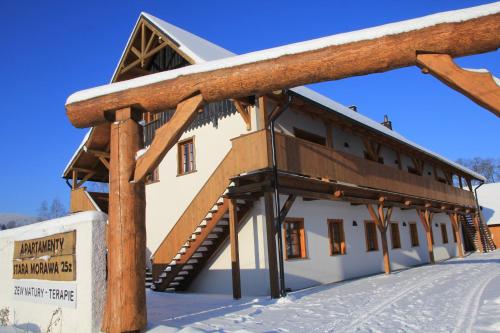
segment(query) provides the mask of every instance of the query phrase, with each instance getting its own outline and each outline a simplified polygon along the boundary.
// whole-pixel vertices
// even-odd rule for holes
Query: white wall
[[[54,286],[71,285],[76,286],[76,308],[61,307],[60,321],[55,327],[54,332],[99,332],[105,295],[105,274],[106,270],[105,253],[105,236],[107,216],[99,212],[84,212],[61,218],[25,226],[0,232],[0,308],[8,307],[10,311],[10,323],[22,328],[36,332],[45,331],[51,319],[52,313],[60,306],[13,300],[13,288],[16,281],[36,282],[42,280],[12,280],[12,265],[14,249],[14,241],[37,238],[68,231],[76,230],[76,281],[64,282],[47,282]]]
[[[231,138],[247,133],[246,126],[240,115],[237,113],[219,120],[217,129],[210,123],[182,134],[181,140],[194,137],[196,167],[196,172],[180,176],[177,175],[177,146],[170,150],[159,166],[159,182],[146,185],[146,215],[147,247],[150,255],[154,252],[192,200],[229,151],[231,147]]]
[[[384,272],[380,234],[377,231],[379,251],[366,252],[364,220],[372,220],[365,206],[353,206],[345,202],[325,201],[321,200],[307,201],[297,198],[287,217],[304,218],[307,259],[285,260],[286,287],[295,290],[321,284]],[[239,232],[242,293],[244,295],[269,295],[269,279],[267,267],[267,256],[265,220],[262,199],[253,208],[249,217]],[[392,271],[428,263],[428,257],[425,231],[415,211],[394,209],[391,221],[399,223],[401,249],[393,249],[389,230],[387,231],[388,243]],[[203,269],[189,289],[196,292],[231,293],[231,264],[229,244],[226,243],[220,253]],[[457,248],[453,240],[451,224],[446,214],[435,214],[433,222],[435,244],[434,251],[436,262],[456,256]],[[327,219],[343,219],[346,245],[346,255],[330,256]],[[411,247],[409,222],[416,222],[419,240],[419,247]],[[447,224],[448,244],[442,244],[440,223]],[[287,199],[282,197],[282,204]],[[358,226],[352,225],[355,220]]]

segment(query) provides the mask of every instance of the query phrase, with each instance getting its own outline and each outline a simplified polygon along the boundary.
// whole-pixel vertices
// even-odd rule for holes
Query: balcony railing
[[[328,179],[374,189],[393,192],[402,195],[468,206],[474,206],[474,200],[472,192],[441,183],[430,177],[417,175],[389,166],[374,162],[343,152],[334,150],[330,148],[304,140],[281,134],[276,134],[276,143],[277,165],[280,171],[317,178]],[[254,165],[256,161],[261,161],[258,167],[263,168],[265,163],[270,168],[270,160],[266,155],[266,149],[258,148],[266,146],[266,136],[264,131],[249,134],[233,140],[233,147],[247,152],[248,157],[237,162],[243,164],[247,161],[249,165],[240,168],[250,172],[250,165]]]

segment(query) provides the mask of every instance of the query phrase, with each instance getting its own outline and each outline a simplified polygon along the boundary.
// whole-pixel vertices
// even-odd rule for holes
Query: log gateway
[[[103,330],[113,332],[141,330],[146,324],[144,277],[146,239],[145,218],[145,178],[157,168],[184,133],[210,103],[228,99],[233,100],[249,134],[232,141],[230,150],[180,217],[163,241],[158,243],[153,258],[154,287],[175,288],[192,279],[180,276],[190,271],[198,273],[208,257],[200,253],[210,245],[215,254],[225,233],[231,235],[233,294],[238,299],[240,290],[240,272],[237,225],[246,216],[235,211],[249,212],[255,200],[264,197],[270,289],[272,294],[277,292],[276,252],[274,219],[270,171],[269,134],[265,129],[269,111],[283,105],[284,95],[273,92],[299,85],[379,72],[417,64],[498,115],[498,94],[489,95],[463,83],[463,72],[443,77],[441,66],[451,66],[449,61],[432,61],[419,54],[446,54],[451,58],[496,50],[500,45],[500,5],[492,4],[415,20],[393,24],[391,33],[380,34],[381,29],[373,28],[368,39],[364,33],[352,32],[344,43],[336,36],[292,46],[299,51],[288,53],[289,46],[259,53],[186,66],[198,60],[164,30],[165,25],[149,15],[142,15],[134,32],[129,45],[114,76],[114,84],[71,95],[66,105],[68,117],[75,127],[110,128],[109,151],[94,153],[104,167],[109,169],[109,278]],[[453,186],[453,176],[470,185],[473,180],[483,180],[481,176],[395,137],[388,129],[381,129],[345,112],[325,112],[326,103],[317,103],[314,93],[304,96],[299,93],[294,108],[321,119],[329,130],[325,136],[329,141],[326,147],[284,135],[279,137],[277,147],[282,150],[278,173],[281,193],[301,197],[302,203],[312,200],[327,200],[367,207],[382,237],[383,265],[388,274],[391,270],[386,230],[395,209],[417,211],[427,235],[432,235],[434,214],[456,212],[463,215],[474,212],[473,195]],[[375,146],[365,140],[366,155],[369,161],[335,150],[335,127],[349,134],[378,139]],[[177,110],[160,128],[148,149],[135,158],[143,143],[141,121],[168,109]],[[178,64],[179,69],[163,65],[164,73],[148,76],[159,51]],[[380,164],[383,145],[396,151],[399,170]],[[97,170],[81,168],[87,175],[72,177],[83,181],[92,180]],[[433,245],[428,241],[429,261],[434,262]],[[413,164],[404,170],[405,155]],[[231,56],[219,49],[220,58]],[[439,183],[438,176],[443,176],[445,185]],[[425,178],[424,171],[436,179]],[[428,166],[438,171],[429,174]],[[229,223],[224,219],[229,209]],[[305,238],[302,243],[306,248],[309,244]],[[366,177],[376,171],[377,177]],[[203,232],[209,225],[212,232]],[[258,114],[252,120],[251,112]]]

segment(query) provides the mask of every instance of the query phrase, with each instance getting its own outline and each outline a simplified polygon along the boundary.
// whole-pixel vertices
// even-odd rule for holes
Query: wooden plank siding
[[[387,191],[424,198],[463,205],[474,206],[474,201],[472,193],[449,185],[438,182],[431,178],[415,175],[399,169],[364,159],[345,152],[333,150],[327,147],[289,136],[276,134],[277,164],[279,170],[319,178],[324,178]]]
[[[71,191],[70,202],[70,212],[73,213],[87,211],[95,211],[99,209],[95,206],[87,192],[85,187],[81,187]]]

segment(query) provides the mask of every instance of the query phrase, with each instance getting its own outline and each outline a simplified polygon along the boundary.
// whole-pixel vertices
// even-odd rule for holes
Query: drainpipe
[[[277,232],[278,244],[279,277],[280,283],[280,297],[286,297],[285,278],[284,273],[283,250],[283,244],[281,228],[282,228],[282,220],[280,214],[280,207],[281,209],[279,194],[279,188],[278,173],[276,153],[275,134],[275,122],[283,112],[287,110],[291,101],[292,97],[288,95],[288,100],[280,114],[276,118],[271,113],[270,118],[271,146],[272,158],[272,168],[274,188],[274,193],[275,203],[274,207],[275,213],[275,224]],[[285,91],[285,95],[287,94]]]

